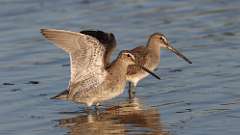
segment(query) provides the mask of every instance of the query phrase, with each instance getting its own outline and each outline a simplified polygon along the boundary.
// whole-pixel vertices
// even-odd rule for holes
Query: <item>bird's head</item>
[[[155,33],[151,35],[149,41],[149,45],[154,45],[156,47],[157,45],[159,49],[159,47],[166,48],[174,53],[178,56],[185,60],[186,61],[190,64],[192,64],[192,62],[186,57],[171,45],[167,38],[164,34],[160,33]]]

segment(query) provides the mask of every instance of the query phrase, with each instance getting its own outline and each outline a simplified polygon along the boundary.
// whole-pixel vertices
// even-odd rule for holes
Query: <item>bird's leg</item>
[[[135,97],[136,90],[136,86],[133,84],[135,83],[129,82],[129,89],[128,93],[129,95],[129,99],[131,99]]]
[[[92,110],[90,106],[88,106],[86,107],[84,112],[88,114],[90,114]]]
[[[100,107],[99,109],[100,105],[100,103],[96,103],[95,108],[96,114],[98,115],[100,111]]]

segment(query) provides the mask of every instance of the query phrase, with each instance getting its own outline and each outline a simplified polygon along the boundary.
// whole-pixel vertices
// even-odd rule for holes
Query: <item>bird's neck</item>
[[[159,57],[160,57],[160,51],[161,47],[160,47],[159,43],[153,40],[149,39],[147,44],[147,48],[153,53],[151,54],[154,54]]]
[[[124,60],[120,59],[117,59],[114,61],[113,62],[109,68],[108,67],[108,72],[113,75],[119,76],[123,75],[126,76],[128,66],[129,65],[125,63]],[[112,72],[117,72],[117,74],[115,73]]]

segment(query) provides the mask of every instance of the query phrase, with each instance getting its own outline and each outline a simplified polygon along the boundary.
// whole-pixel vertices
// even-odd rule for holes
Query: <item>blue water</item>
[[[155,134],[196,135],[209,134],[214,135],[239,134],[240,114],[240,84],[240,49],[239,45],[240,37],[240,0],[189,0],[183,1],[171,0],[167,1],[159,0],[128,0],[116,1],[104,0],[100,1],[88,0],[54,0],[50,1],[46,0],[1,0],[0,5],[0,121],[0,134],[34,135],[39,134],[51,135],[68,134]],[[192,60],[194,64],[190,65],[167,50],[161,50],[161,63],[156,73],[160,75],[162,80],[158,80],[150,76],[139,83],[136,99],[128,101],[127,91],[119,97],[104,103],[100,112],[86,112],[85,106],[62,101],[49,100],[49,98],[67,87],[70,74],[69,66],[64,66],[69,63],[68,55],[45,40],[39,32],[39,28],[52,28],[76,31],[87,29],[98,29],[116,34],[118,45],[114,58],[122,49],[130,49],[146,43],[149,35],[155,32],[165,33],[172,45]],[[115,111],[111,111],[111,107],[119,107]]]

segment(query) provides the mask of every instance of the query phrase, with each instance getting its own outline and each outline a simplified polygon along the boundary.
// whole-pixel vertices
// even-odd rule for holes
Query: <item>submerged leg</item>
[[[100,113],[100,108],[99,107],[101,106],[100,103],[96,103],[95,106],[95,111],[97,115]]]
[[[135,97],[136,90],[136,86],[133,84],[135,83],[129,82],[129,88],[128,92],[129,96],[129,99],[131,99]]]
[[[92,110],[91,106],[87,106],[84,108],[84,112],[88,114],[89,114],[93,111]]]

